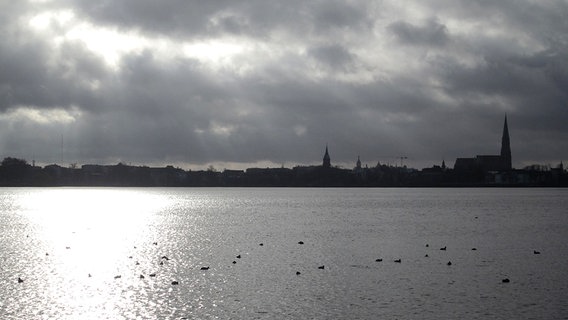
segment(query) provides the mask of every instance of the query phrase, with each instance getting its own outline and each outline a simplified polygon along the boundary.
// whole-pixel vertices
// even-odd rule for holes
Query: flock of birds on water
[[[171,259],[165,255],[161,257],[159,265],[163,265],[165,260],[166,261]],[[211,268],[208,266],[201,266],[200,269],[202,271],[206,271]],[[510,278],[504,278],[500,281],[503,283],[510,283]],[[17,278],[17,283],[24,283],[24,280],[21,276]],[[178,280],[171,281],[171,285],[180,285]],[[393,263],[402,263],[402,259],[393,259]],[[442,251],[447,251],[447,246],[445,246],[438,249]],[[383,258],[377,258],[374,262],[383,262]],[[152,277],[156,277],[157,273],[151,273],[147,276]],[[533,254],[539,255],[541,251],[533,250]],[[235,256],[236,259],[242,259],[241,253]],[[321,265],[317,268],[321,270],[325,269],[325,265]],[[119,275],[115,275],[113,279],[119,279],[123,276]],[[451,266],[453,262],[449,261],[445,264],[448,266]],[[144,275],[140,273],[139,278],[141,279],[145,279]],[[304,241],[299,241],[298,244],[300,245],[304,245]],[[237,264],[237,260],[233,260],[231,264]],[[296,271],[296,275],[301,275],[301,271]],[[470,250],[475,251],[478,249],[474,247]],[[156,246],[159,244],[156,242],[151,243]],[[264,243],[259,243],[259,246],[264,246]],[[424,246],[429,248],[429,243]],[[93,277],[89,272],[88,277]],[[429,255],[425,253],[425,257],[429,257]],[[67,250],[71,249],[70,247],[66,247]],[[139,265],[138,260],[135,265]],[[46,256],[50,255],[46,252]],[[133,256],[129,256],[130,260]]]

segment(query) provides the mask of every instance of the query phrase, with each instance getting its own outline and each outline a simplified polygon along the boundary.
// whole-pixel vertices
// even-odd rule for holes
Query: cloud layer
[[[180,1],[58,1],[33,1],[0,2],[0,155],[35,159],[41,163],[129,163],[204,168],[211,164],[226,167],[309,164],[321,162],[325,145],[329,143],[332,162],[350,167],[360,154],[363,163],[397,163],[397,157],[406,156],[408,165],[424,168],[445,159],[450,166],[456,157],[498,153],[504,115],[508,114],[514,166],[519,167],[533,162],[555,164],[568,158],[568,23],[568,4],[564,1],[416,1],[403,3],[396,1]]]

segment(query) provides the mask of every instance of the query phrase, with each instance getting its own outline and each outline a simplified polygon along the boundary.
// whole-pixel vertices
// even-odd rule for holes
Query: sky
[[[186,169],[236,169],[320,164],[327,144],[333,165],[352,169],[359,155],[363,165],[389,164],[423,168],[441,164],[443,159],[450,168],[457,158],[499,153],[504,117],[508,119],[514,168],[535,164],[556,165],[568,157],[568,0],[430,0],[426,1],[368,0],[219,0],[211,1],[189,0],[99,0],[0,0],[0,157],[18,157],[37,164],[125,164],[159,166],[172,165]]]

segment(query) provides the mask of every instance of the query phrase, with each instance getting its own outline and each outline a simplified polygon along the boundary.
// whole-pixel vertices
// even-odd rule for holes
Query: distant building
[[[362,175],[364,172],[360,158],[360,156],[358,156],[356,163],[356,165],[354,169],[353,170],[354,173],[358,175]]]
[[[325,168],[330,168],[331,166],[330,158],[327,145],[326,146],[325,154],[323,158],[323,162],[322,166]]]
[[[507,117],[505,117],[501,144],[501,151],[499,155],[478,155],[474,158],[457,158],[453,169],[459,172],[471,172],[475,171],[479,172],[500,171],[508,171],[512,170],[512,162],[510,140],[508,129]]]

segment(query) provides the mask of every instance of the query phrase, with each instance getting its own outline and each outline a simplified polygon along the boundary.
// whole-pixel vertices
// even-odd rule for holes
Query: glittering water
[[[82,188],[27,189],[0,188],[0,319],[255,319],[395,319],[568,319],[568,189],[176,189]]]

